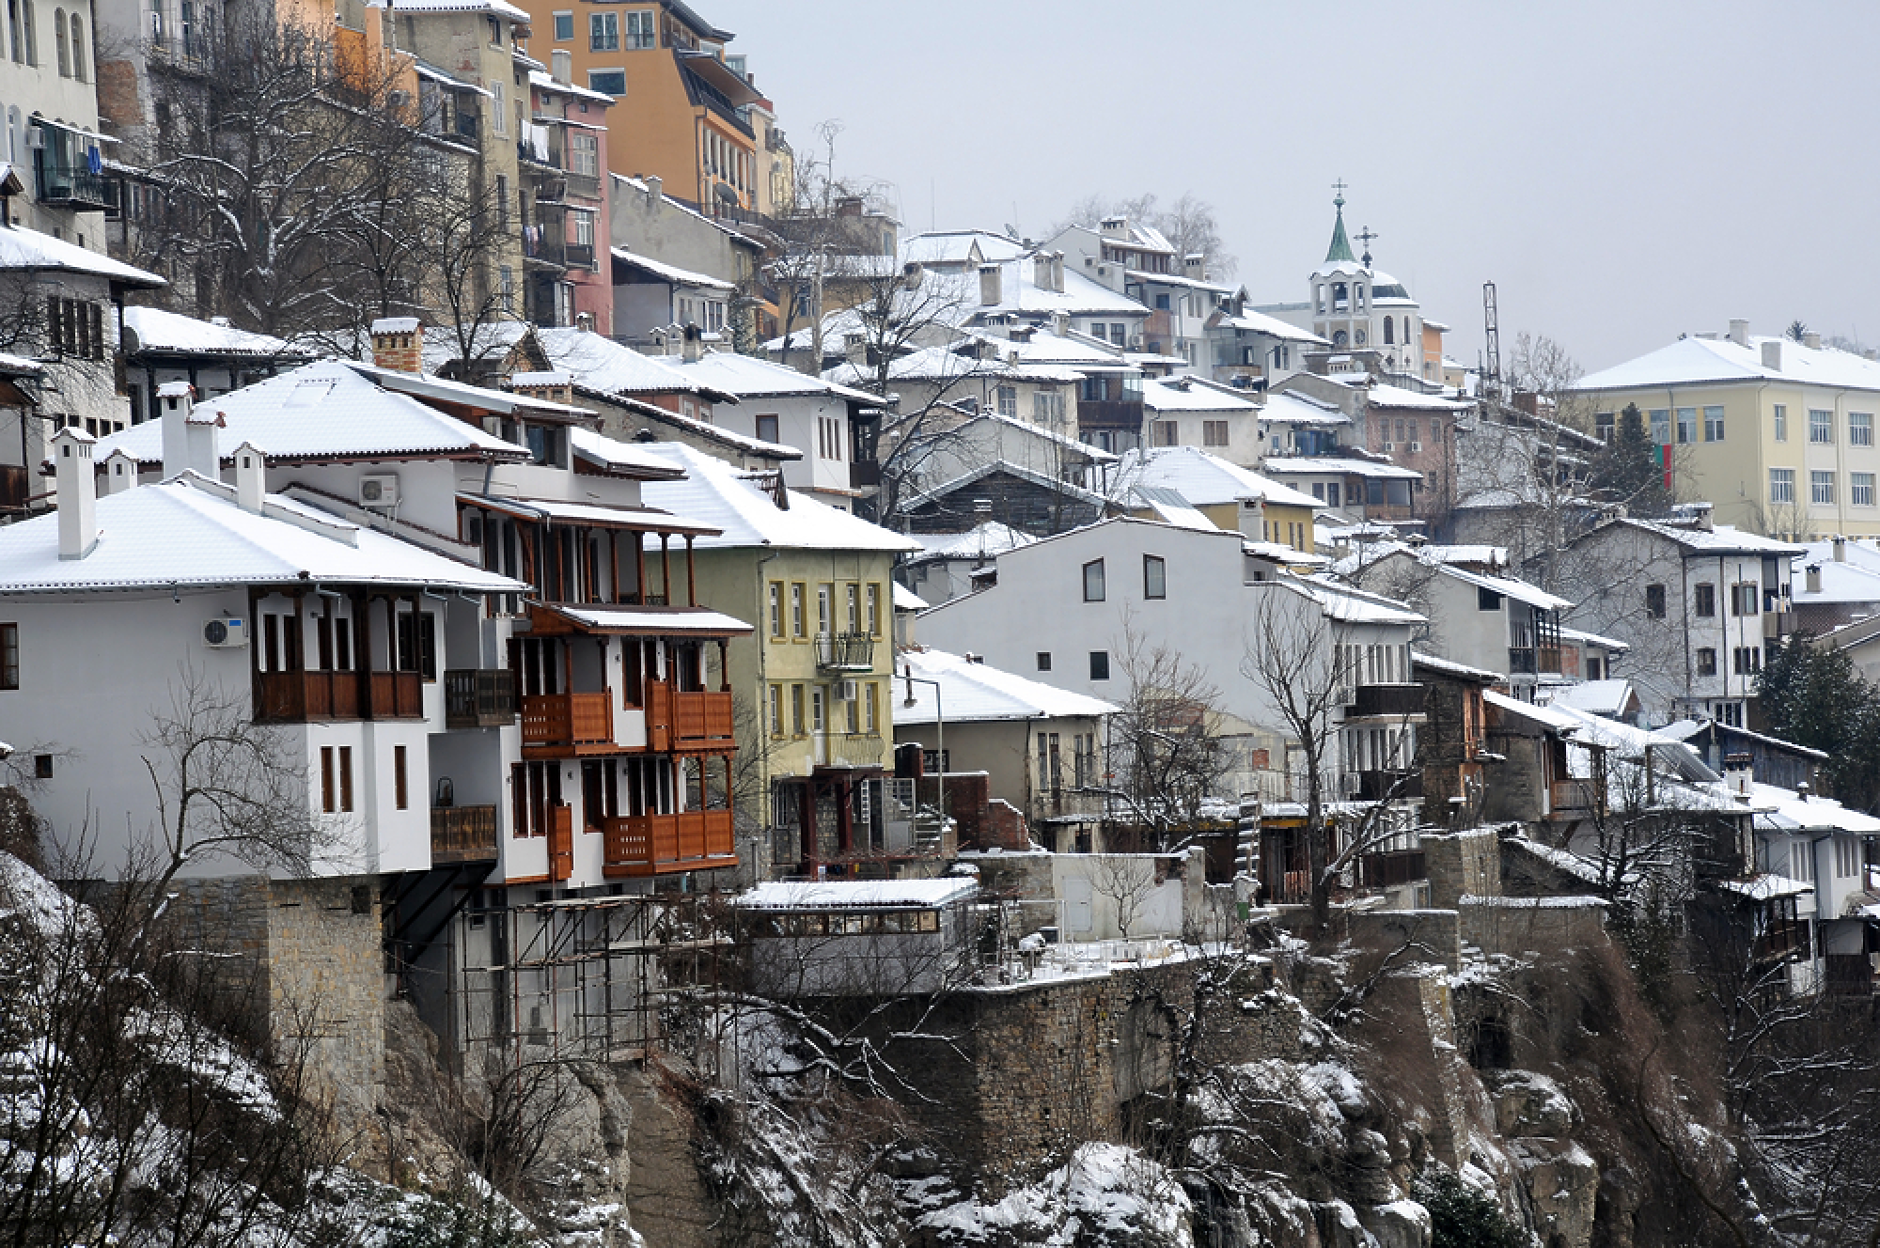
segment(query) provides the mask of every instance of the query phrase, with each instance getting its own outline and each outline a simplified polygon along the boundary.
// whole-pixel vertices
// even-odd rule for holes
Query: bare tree
[[[1118,928],[1124,941],[1130,939],[1129,930],[1158,886],[1152,863],[1140,855],[1107,853],[1096,857],[1091,877],[1091,885],[1094,892],[1111,900],[1115,907]]]
[[[1161,231],[1174,249],[1178,259],[1194,254],[1206,255],[1210,274],[1218,280],[1233,276],[1237,268],[1237,258],[1226,250],[1213,206],[1190,191],[1185,192],[1166,208],[1158,208],[1158,197],[1154,192],[1119,198],[1098,193],[1085,196],[1072,205],[1063,216],[1046,231],[1046,237],[1054,236],[1070,226],[1092,226],[1106,217],[1121,216]]]
[[[1184,658],[1178,648],[1148,639],[1126,617],[1117,660],[1129,689],[1109,723],[1109,772],[1117,779],[1100,790],[1110,799],[1111,818],[1134,828],[1145,848],[1168,850],[1178,830],[1195,825],[1208,803],[1226,801],[1235,795],[1222,792],[1222,783],[1233,768],[1218,689],[1200,666]]]

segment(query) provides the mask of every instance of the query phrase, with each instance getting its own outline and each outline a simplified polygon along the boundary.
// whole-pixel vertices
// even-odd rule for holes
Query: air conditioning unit
[[[850,702],[858,700],[860,693],[860,685],[858,681],[851,679],[837,681],[834,687],[834,695],[836,700],[844,702]]]
[[[359,480],[358,499],[361,505],[369,507],[382,507],[395,506],[399,502],[398,477],[392,473],[362,474]]]
[[[1393,452],[1394,448],[1394,444],[1389,442],[1384,442],[1381,447],[1382,453],[1388,454]]]
[[[1422,447],[1419,441],[1413,441],[1407,444],[1409,453],[1417,453],[1421,451]]]
[[[248,644],[248,626],[244,618],[226,616],[206,621],[203,630],[205,647],[218,649],[244,647]]]

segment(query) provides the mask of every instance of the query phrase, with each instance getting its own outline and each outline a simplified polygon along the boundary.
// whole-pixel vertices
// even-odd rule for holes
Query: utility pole
[[[1486,361],[1481,383],[1482,397],[1492,406],[1499,405],[1502,397],[1496,287],[1493,281],[1484,282],[1483,293]]]

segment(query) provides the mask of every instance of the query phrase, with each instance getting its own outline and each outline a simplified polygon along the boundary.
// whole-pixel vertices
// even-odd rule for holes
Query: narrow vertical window
[[[0,689],[17,690],[20,686],[18,635],[18,623],[0,623]]]
[[[334,813],[337,808],[337,798],[335,768],[335,752],[333,747],[328,746],[320,748],[320,761],[322,808],[323,813]]]
[[[399,810],[408,810],[408,748],[404,745],[395,745],[393,751],[395,808]]]
[[[1100,559],[1083,564],[1083,600],[1087,602],[1104,602],[1106,592],[1104,562]]]
[[[352,748],[348,746],[339,746],[338,752],[339,808],[341,812],[348,813],[354,811],[352,764]]]
[[[1166,598],[1165,559],[1156,556],[1144,555],[1144,598],[1157,600]]]

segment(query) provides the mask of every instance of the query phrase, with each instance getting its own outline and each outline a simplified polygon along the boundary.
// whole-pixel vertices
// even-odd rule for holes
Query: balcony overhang
[[[530,604],[533,632],[540,634],[575,632],[600,635],[685,636],[704,638],[728,638],[750,635],[754,630],[752,626],[722,613],[705,608],[548,604]]]

